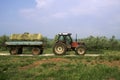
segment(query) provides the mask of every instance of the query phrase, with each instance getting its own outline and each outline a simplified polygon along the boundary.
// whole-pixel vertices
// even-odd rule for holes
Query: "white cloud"
[[[64,18],[69,14],[65,12],[59,12],[54,14],[50,17],[57,18]]]
[[[20,12],[23,16],[28,18],[32,17],[30,18],[35,17],[41,17],[41,16],[46,18],[46,16],[50,18],[57,18],[57,19],[69,17],[74,16],[92,15],[101,17],[102,16],[104,15],[104,12],[109,11],[112,7],[120,4],[120,1],[118,0],[79,0],[77,4],[72,6],[68,5],[70,6],[66,8],[63,7],[67,7],[65,6],[69,4],[69,3],[65,5],[61,5],[63,4],[61,3],[58,5],[56,5],[54,4],[55,0],[35,0],[36,4],[34,8],[22,9]],[[43,15],[41,15],[41,13],[46,13]],[[59,3],[59,1],[55,1],[58,3]],[[72,2],[71,0],[68,2]],[[77,2],[76,0],[75,2]],[[61,9],[62,8],[64,9]]]
[[[37,8],[41,8],[45,6],[46,6],[46,4],[45,0],[36,0],[36,6]]]
[[[43,8],[48,6],[54,1],[52,0],[35,0],[36,4],[36,8]]]
[[[32,7],[32,8],[24,8],[24,9],[19,10],[20,15],[23,16],[24,18],[27,18],[27,19],[34,18],[35,19],[35,18],[39,18],[40,17],[42,20],[44,16],[45,16],[46,19],[46,16],[48,16],[48,15],[45,15],[47,12],[45,11],[47,8],[50,8],[51,5],[53,3],[54,0],[35,0],[36,4],[35,7]],[[45,13],[45,14],[44,13]],[[41,14],[42,14],[42,15]],[[44,15],[43,14],[44,14]],[[42,18],[41,17],[42,17]]]
[[[118,5],[120,1],[116,0],[83,0],[85,1],[80,1],[80,4],[76,6],[75,6],[69,10],[73,15],[87,15],[85,14],[90,15],[98,15],[104,13],[101,11],[106,10],[107,11],[113,6]]]
[[[78,5],[75,5],[71,7],[71,6],[65,10],[63,8],[63,12],[62,10],[52,14],[53,18],[59,18],[57,19],[62,18],[64,18],[72,16],[78,16],[89,15],[94,16],[92,15],[100,17],[104,15],[106,15],[104,14],[109,12],[109,10],[113,9],[111,8],[117,5],[120,5],[120,1],[118,0],[78,0],[80,1],[76,4]],[[68,5],[66,4],[67,5],[62,5],[64,6]]]

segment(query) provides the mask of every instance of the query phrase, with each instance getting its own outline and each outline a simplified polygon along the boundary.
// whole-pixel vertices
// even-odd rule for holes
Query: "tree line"
[[[93,36],[89,36],[89,37],[81,39],[78,39],[79,42],[84,42],[85,43],[88,50],[120,50],[120,40],[119,39],[115,39],[117,38],[114,36],[113,36],[110,38],[108,38],[104,36],[99,36],[101,37],[97,36],[98,37]],[[0,50],[4,50],[7,48],[3,47],[4,43],[4,42],[9,40],[9,36],[5,35],[2,36],[0,36],[0,43],[1,47],[0,45]],[[47,42],[46,47],[48,48],[52,48],[54,44],[56,37],[54,39],[50,39],[46,37],[44,37],[44,40]]]
[[[100,36],[94,37],[95,36],[90,36],[87,38],[82,39],[78,40],[81,41],[85,42],[86,45],[88,50],[120,50],[120,40],[119,39],[115,39],[117,38],[114,36],[113,36],[110,38],[104,37],[106,36],[98,37]]]

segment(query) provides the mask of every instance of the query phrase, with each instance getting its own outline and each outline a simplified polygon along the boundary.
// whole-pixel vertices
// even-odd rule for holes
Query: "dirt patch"
[[[65,62],[69,62],[69,60],[68,59],[58,58],[54,58],[50,59],[47,59],[33,62],[32,64],[18,68],[21,70],[24,70],[36,67],[42,64],[48,63],[52,63]]]
[[[107,65],[111,67],[115,67],[115,66],[120,68],[120,61],[114,61],[108,62],[110,61],[105,61],[100,64],[103,64]]]

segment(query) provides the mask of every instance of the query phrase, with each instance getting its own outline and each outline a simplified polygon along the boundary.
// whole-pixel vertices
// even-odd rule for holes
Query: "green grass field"
[[[114,52],[109,51],[105,51],[105,56],[94,57],[80,56],[67,57],[63,56],[54,56],[50,57],[36,56],[0,56],[0,80],[120,80],[120,52],[116,51],[116,55],[114,50]]]

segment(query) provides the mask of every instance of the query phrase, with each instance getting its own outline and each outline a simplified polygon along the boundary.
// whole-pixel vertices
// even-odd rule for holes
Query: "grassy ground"
[[[50,57],[34,56],[27,56],[29,57],[21,56],[0,56],[0,80],[120,80],[120,52],[117,52],[118,55],[110,55],[112,54],[110,53],[115,54],[114,52],[107,52],[106,50],[105,54],[106,56],[93,57],[77,56],[73,57],[57,56]]]

